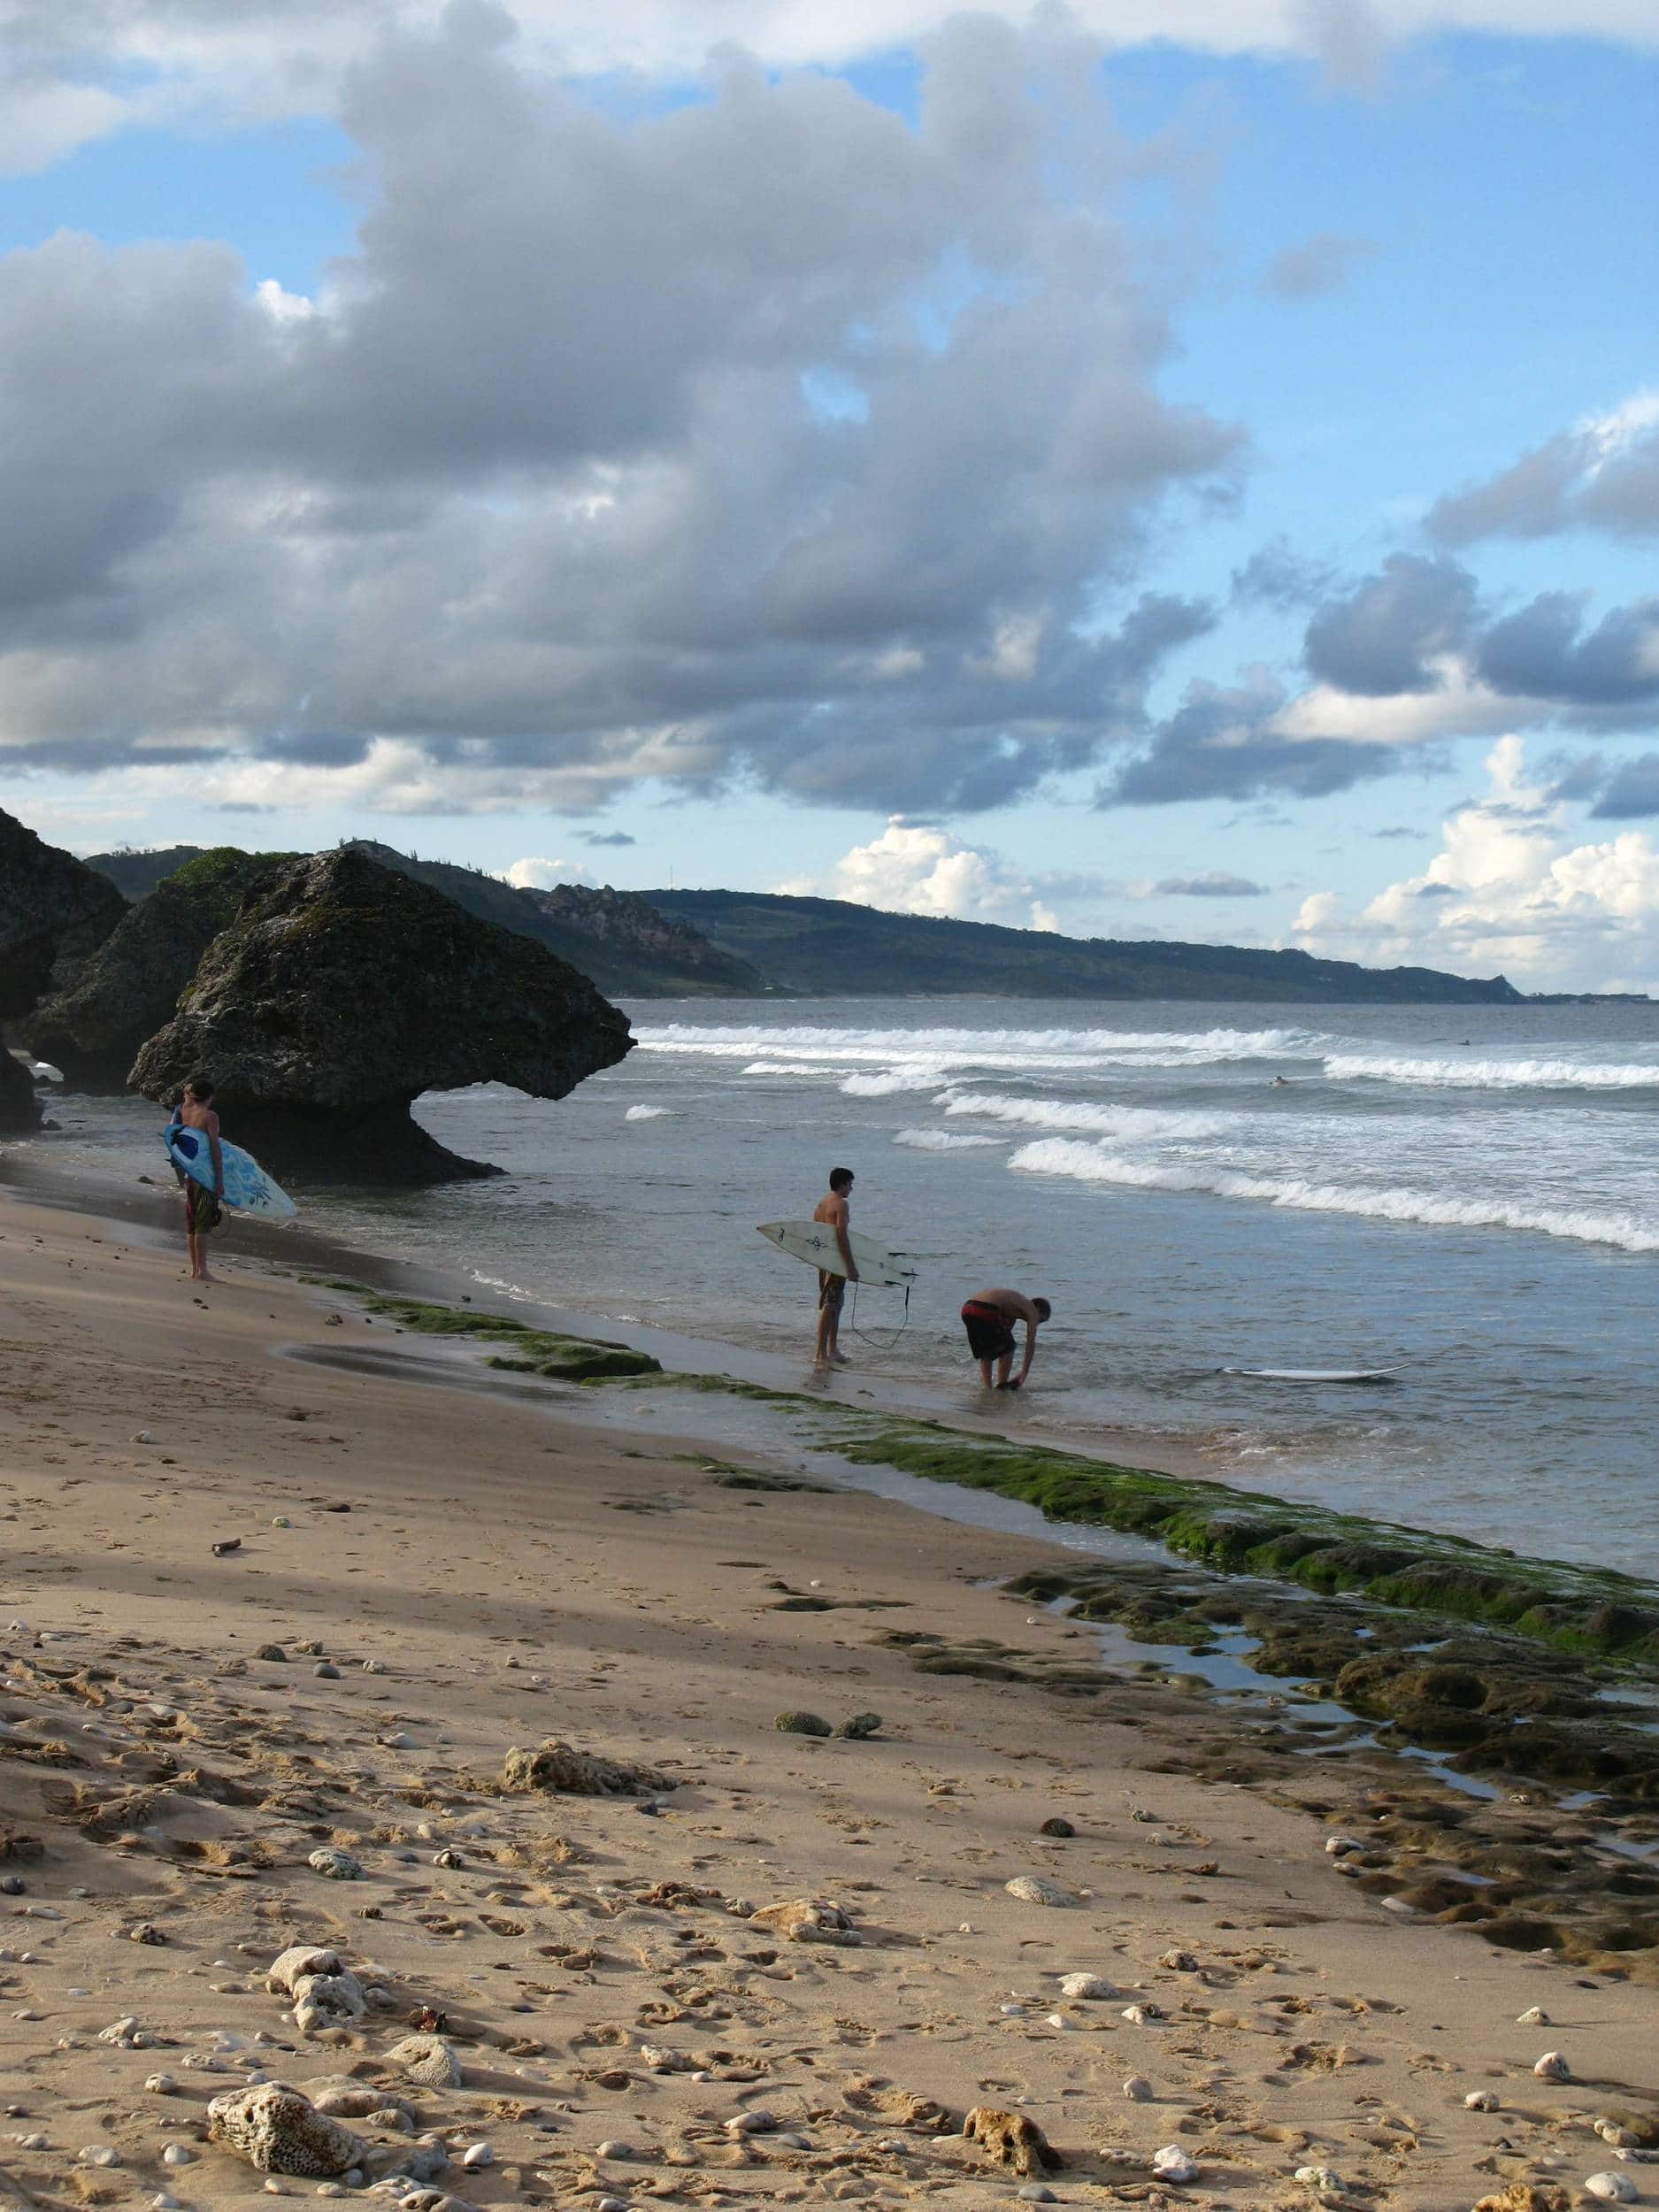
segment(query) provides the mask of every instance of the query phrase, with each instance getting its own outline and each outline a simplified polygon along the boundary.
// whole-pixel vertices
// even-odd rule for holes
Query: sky
[[[528,882],[786,889],[1070,933],[1280,945],[1572,989],[1659,989],[1659,27],[1649,0],[1117,0],[960,10],[930,0],[0,0],[0,805],[75,851],[185,842],[289,849],[362,834]]]

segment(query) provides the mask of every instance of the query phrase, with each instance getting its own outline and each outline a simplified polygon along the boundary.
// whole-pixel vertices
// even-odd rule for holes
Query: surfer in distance
[[[211,1191],[174,1166],[183,1201],[190,1279],[204,1283],[212,1281],[206,1262],[205,1233],[218,1224],[224,1189],[224,1172],[218,1115],[211,1105],[215,1086],[204,1074],[196,1074],[188,1079],[173,1115],[171,1125],[181,1125],[201,1131],[207,1138],[215,1181]]]
[[[818,1296],[815,1358],[817,1367],[849,1364],[839,1350],[838,1337],[847,1282],[860,1279],[849,1240],[849,1195],[856,1178],[850,1170],[838,1165],[830,1171],[828,1192],[814,1208],[813,1221],[833,1228],[845,1271],[844,1274],[822,1269],[818,1271]]]
[[[977,1293],[962,1306],[960,1316],[966,1330],[971,1353],[978,1360],[986,1388],[1018,1390],[1028,1375],[1033,1360],[1038,1325],[1050,1318],[1051,1304],[1045,1297],[1030,1297],[1009,1288],[992,1288]],[[1015,1322],[1023,1321],[1026,1331],[1023,1362],[1018,1376],[1010,1379],[1016,1342],[1013,1329]],[[994,1363],[998,1371],[994,1383],[992,1371]]]

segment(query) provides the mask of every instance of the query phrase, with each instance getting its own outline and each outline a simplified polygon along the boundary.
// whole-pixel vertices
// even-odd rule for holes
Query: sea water
[[[956,1310],[972,1291],[1008,1284],[1054,1302],[1018,1424],[1033,1440],[1092,1439],[1121,1425],[1152,1431],[1225,1480],[1547,1554],[1659,1572],[1654,1289],[1659,1279],[1659,1006],[1272,1007],[957,999],[636,1002],[634,1053],[555,1106],[493,1086],[423,1098],[418,1118],[448,1147],[507,1169],[504,1178],[406,1195],[337,1194],[306,1206],[313,1223],[387,1252],[471,1273],[497,1292],[806,1359],[812,1337],[814,1277],[754,1234],[757,1222],[809,1216],[833,1164],[854,1169],[853,1225],[913,1256],[915,1292],[860,1290],[842,1333],[856,1365],[955,1413],[981,1401]],[[61,1155],[131,1157],[154,1109],[65,1098]],[[1250,1366],[1400,1369],[1391,1385],[1279,1384],[1221,1371]]]

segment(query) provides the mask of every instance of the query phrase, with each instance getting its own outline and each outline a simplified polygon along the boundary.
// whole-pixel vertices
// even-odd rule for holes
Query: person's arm
[[[1016,1387],[1022,1386],[1031,1369],[1034,1356],[1037,1330],[1039,1326],[1039,1317],[1033,1307],[1027,1305],[1025,1310],[1025,1338],[1023,1363],[1018,1375],[1011,1386]]]
[[[224,1194],[223,1160],[219,1133],[219,1121],[216,1114],[210,1114],[206,1127],[211,1158],[214,1173],[213,1196],[222,1200]],[[1026,1360],[1029,1365],[1029,1350]]]
[[[851,1250],[849,1236],[849,1211],[843,1201],[836,1216],[834,1225],[838,1246],[845,1266],[848,1279],[856,1283],[860,1279]]]

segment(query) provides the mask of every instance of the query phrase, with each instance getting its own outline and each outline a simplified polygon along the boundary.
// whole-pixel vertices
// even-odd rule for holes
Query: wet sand
[[[268,2178],[235,2147],[235,2107],[210,2139],[209,2103],[262,2076],[334,2104],[362,2148],[352,2175],[410,2177],[378,2201],[463,2204],[875,2202],[978,2206],[1045,2188],[1058,2200],[1463,2207],[1515,2185],[1567,2190],[1610,2170],[1651,2195],[1659,2170],[1618,2154],[1659,2139],[1652,1990],[1601,1966],[1496,1947],[1353,1874],[1386,1836],[1426,1874],[1424,1811],[1450,1794],[1379,1752],[1294,1789],[1226,1708],[1133,1678],[1072,1694],[1095,1648],[1075,1624],[993,1586],[1064,1558],[1042,1539],[949,1525],[895,1500],[835,1490],[730,1486],[777,1471],[701,1436],[631,1438],[535,1391],[453,1389],[279,1357],[279,1346],[392,1349],[385,1323],[244,1257],[201,1303],[176,1261],[112,1223],[0,1202],[0,1879],[1,2071],[0,2203],[236,2206],[355,2187],[327,2171]],[[509,1751],[552,1740],[648,1771],[614,1797],[503,1786]],[[334,1988],[267,1989],[273,1962],[299,1944],[335,1952]],[[1554,1816],[1502,1794],[1473,1815],[1526,1848]],[[880,1718],[874,1733],[821,1737],[780,1731],[781,1714]],[[411,2078],[401,2041],[435,2032],[445,2085]],[[978,1650],[982,1672],[930,1671],[926,1655]],[[1018,2123],[1034,2123],[1064,2164],[1044,2173]],[[1174,2148],[1197,2170],[1190,2181],[1160,2178],[1150,2162]],[[1094,1975],[1112,1994],[1065,1995],[1071,1973]],[[1571,2078],[1534,2074],[1553,2050]]]

